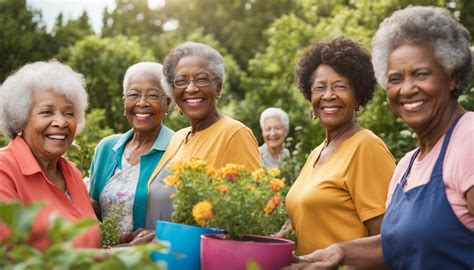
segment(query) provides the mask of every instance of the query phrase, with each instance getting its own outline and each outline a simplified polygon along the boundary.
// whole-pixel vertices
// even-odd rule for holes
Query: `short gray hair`
[[[129,83],[133,76],[145,74],[151,76],[155,79],[161,84],[161,80],[163,79],[163,71],[161,63],[151,62],[139,62],[128,67],[124,76],[123,83],[123,92],[124,97],[129,87]],[[168,92],[167,92],[162,89],[166,95],[170,97]]]
[[[266,109],[261,113],[260,118],[260,125],[262,130],[264,130],[264,123],[266,119],[271,118],[275,118],[279,119],[288,132],[289,130],[289,117],[287,113],[281,109],[279,108],[278,108],[271,107]]]
[[[184,42],[173,49],[166,57],[164,61],[163,67],[163,71],[165,78],[162,82],[162,87],[166,90],[171,97],[172,95],[172,81],[174,80],[176,67],[180,60],[185,57],[190,56],[197,56],[206,59],[208,62],[208,67],[219,79],[223,84],[225,80],[225,76],[224,61],[222,55],[216,50],[210,46],[206,44],[194,42]]]
[[[4,135],[12,139],[23,129],[28,119],[34,94],[37,94],[42,91],[51,90],[58,94],[64,94],[67,99],[73,103],[74,111],[77,118],[77,129],[76,136],[83,129],[85,122],[85,112],[88,106],[88,96],[85,87],[86,82],[82,74],[76,72],[68,66],[53,59],[47,62],[42,61],[26,64],[6,79],[0,88],[0,132]]]
[[[472,66],[469,46],[471,37],[466,28],[456,21],[446,9],[436,7],[420,6],[411,6],[395,12],[389,17],[382,22],[372,41],[372,59],[377,80],[380,85],[386,88],[387,84],[387,68],[388,57],[391,52],[400,45],[406,43],[418,43],[427,44],[432,46],[437,60],[447,73],[453,73],[456,77],[457,86],[453,94],[457,97],[461,94],[464,88],[468,85]]]

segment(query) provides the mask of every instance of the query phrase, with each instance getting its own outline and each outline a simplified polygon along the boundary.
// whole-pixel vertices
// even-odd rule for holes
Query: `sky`
[[[33,8],[41,11],[43,20],[47,27],[48,31],[50,31],[54,24],[57,16],[62,12],[64,17],[64,22],[71,18],[74,19],[79,18],[83,11],[86,10],[90,19],[90,22],[95,32],[99,34],[102,27],[102,14],[105,7],[111,12],[115,7],[115,0],[27,0],[27,5]],[[149,8],[154,8],[164,3],[164,0],[148,0]]]

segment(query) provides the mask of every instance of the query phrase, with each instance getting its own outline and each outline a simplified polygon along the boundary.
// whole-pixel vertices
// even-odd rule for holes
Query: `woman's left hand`
[[[128,233],[124,234],[120,237],[120,244],[116,246],[119,247],[132,246],[136,245],[145,244],[152,242],[155,238],[155,231],[151,230],[146,230],[142,228],[138,228],[137,230],[132,233]]]

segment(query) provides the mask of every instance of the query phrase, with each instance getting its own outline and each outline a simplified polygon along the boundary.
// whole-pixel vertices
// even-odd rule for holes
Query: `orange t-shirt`
[[[88,194],[80,173],[78,169],[70,162],[62,158],[58,162],[58,166],[65,179],[67,190],[72,200],[69,200],[65,193],[59,190],[55,185],[51,183],[43,172],[24,139],[17,136],[9,146],[0,150],[0,201],[8,201],[19,200],[24,205],[39,201],[43,202],[45,205],[39,212],[32,226],[32,231],[28,241],[32,246],[41,249],[47,248],[51,243],[48,235],[48,231],[50,226],[49,222],[51,214],[55,213],[64,218],[71,221],[76,221],[84,218],[97,219],[91,206]],[[99,247],[100,240],[99,230],[98,226],[94,226],[77,237],[73,241],[73,247]],[[0,243],[9,235],[9,231],[5,225],[0,222]]]

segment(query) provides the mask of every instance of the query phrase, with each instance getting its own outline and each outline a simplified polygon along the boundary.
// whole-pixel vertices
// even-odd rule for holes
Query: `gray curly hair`
[[[182,58],[189,56],[197,56],[206,59],[208,62],[208,67],[214,75],[218,77],[221,83],[224,83],[225,78],[224,61],[222,55],[216,50],[210,46],[206,44],[194,42],[185,42],[175,47],[166,57],[163,64],[163,69],[164,77],[161,82],[164,89],[169,96],[173,96],[172,85],[175,75],[176,66]]]
[[[43,91],[51,90],[56,93],[65,95],[67,99],[73,103],[74,111],[77,118],[77,129],[76,136],[83,129],[85,122],[85,112],[88,106],[88,96],[85,87],[85,80],[82,74],[75,72],[68,66],[53,59],[47,62],[41,61],[25,65],[8,77],[0,87],[0,132],[4,135],[12,139],[23,129],[28,119],[31,107],[33,96]]]
[[[405,43],[418,43],[429,44],[433,47],[436,58],[446,72],[454,74],[456,78],[456,88],[453,94],[458,97],[469,82],[472,67],[471,58],[471,53],[469,47],[471,37],[466,28],[456,21],[446,9],[436,7],[420,6],[411,6],[395,12],[389,17],[382,22],[372,41],[372,59],[377,80],[382,87],[386,88],[387,84],[387,63],[389,54],[398,46]]]

